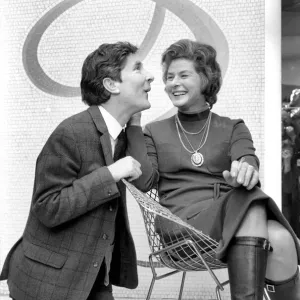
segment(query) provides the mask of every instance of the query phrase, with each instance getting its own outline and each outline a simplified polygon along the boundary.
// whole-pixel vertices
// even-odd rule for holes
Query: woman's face
[[[186,59],[180,58],[172,61],[170,65],[166,75],[165,90],[172,102],[174,106],[178,108],[180,111],[189,112],[197,112],[206,105],[205,99],[202,93],[204,83],[202,82],[201,78],[195,69],[193,61]]]

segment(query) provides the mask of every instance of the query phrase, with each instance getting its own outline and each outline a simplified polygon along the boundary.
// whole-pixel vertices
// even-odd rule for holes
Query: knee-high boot
[[[284,299],[289,300],[300,300],[300,280],[298,267],[295,275],[288,279],[283,281],[277,281],[277,282],[266,279],[265,281],[266,285],[266,289],[268,292],[269,298],[272,300],[280,300]]]
[[[264,285],[267,261],[268,252],[271,248],[269,241],[264,238],[256,237],[235,237],[233,240],[228,250],[227,261],[230,284],[231,298],[233,300],[263,300]]]

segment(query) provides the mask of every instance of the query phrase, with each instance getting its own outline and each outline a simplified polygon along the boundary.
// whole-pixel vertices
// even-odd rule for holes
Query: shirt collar
[[[108,131],[111,137],[115,140],[116,140],[122,129],[122,127],[118,121],[105,109],[101,106],[98,106],[105,122],[108,129]]]

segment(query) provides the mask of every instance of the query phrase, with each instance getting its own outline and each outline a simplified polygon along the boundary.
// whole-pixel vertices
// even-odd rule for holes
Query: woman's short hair
[[[136,53],[138,49],[137,47],[128,42],[118,42],[110,44],[107,43],[100,45],[98,49],[89,54],[85,60],[82,67],[82,74],[80,86],[81,88],[82,101],[88,105],[99,105],[109,100],[111,93],[107,91],[103,84],[103,78],[110,78],[116,81],[122,82],[121,76],[121,72],[126,63],[128,55]]]
[[[163,69],[163,81],[166,82],[167,73],[170,65],[172,61],[178,59],[182,58],[190,60],[194,62],[195,69],[201,78],[202,83],[203,81],[202,93],[205,97],[206,102],[212,107],[217,101],[217,94],[220,89],[222,81],[221,70],[219,65],[216,59],[216,50],[212,46],[195,41],[187,39],[182,39],[172,44],[166,49],[162,55],[162,59],[161,61]]]

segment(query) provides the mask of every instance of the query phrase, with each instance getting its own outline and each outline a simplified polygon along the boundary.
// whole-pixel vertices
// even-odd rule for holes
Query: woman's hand
[[[231,169],[230,171],[226,170],[223,172],[223,176],[227,183],[232,186],[234,187],[238,187],[242,185],[248,189],[249,190],[250,190],[258,183],[259,179],[259,173],[253,166],[248,163],[242,158],[240,161],[233,161],[231,165]]]
[[[134,114],[133,114],[129,120],[127,124],[129,126],[141,126],[141,114],[142,116],[141,112],[139,112]]]

